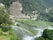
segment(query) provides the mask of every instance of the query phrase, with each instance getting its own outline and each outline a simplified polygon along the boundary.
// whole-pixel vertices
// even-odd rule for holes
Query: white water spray
[[[36,28],[34,29],[38,31],[36,35],[34,36],[26,36],[22,39],[25,40],[33,40],[38,37],[42,36],[43,30],[43,29]]]
[[[35,30],[38,30],[38,32],[34,37],[28,36],[24,37],[24,39],[22,40],[33,40],[38,37],[42,36],[42,34],[44,30],[44,29],[39,28],[35,28]],[[51,26],[47,28],[48,29],[53,30],[53,26],[52,28]],[[46,29],[46,28],[45,28],[45,29]]]
[[[34,38],[31,36],[25,35],[27,36],[24,36],[23,40],[32,40]]]
[[[53,27],[49,26],[51,27],[48,27],[48,29],[53,30]]]
[[[42,34],[44,30],[44,29],[48,29],[53,30],[53,27],[49,26],[48,28],[33,28],[33,29],[38,31],[36,35],[35,36],[25,35],[24,35],[22,40],[33,40],[38,37],[42,36]],[[26,32],[31,33],[29,31],[20,27],[15,27],[13,28],[17,30],[18,29],[19,29],[23,31],[24,32]],[[19,23],[15,22],[15,26]]]

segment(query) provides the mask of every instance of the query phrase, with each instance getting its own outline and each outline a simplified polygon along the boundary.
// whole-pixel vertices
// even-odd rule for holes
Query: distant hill
[[[23,7],[23,11],[28,13],[29,11],[31,14],[32,11],[37,10],[41,12],[43,10],[49,7],[53,7],[53,0],[19,0],[21,3]]]
[[[53,0],[19,0],[22,5],[23,9],[23,12],[31,13],[32,11],[37,10],[41,12],[43,10],[49,7],[53,7]],[[13,4],[11,3],[18,0],[0,0],[0,4],[1,2],[4,3],[7,7],[11,4]]]
[[[18,2],[15,1],[19,1],[19,2],[22,5],[22,10],[21,10],[21,13],[24,13],[24,16],[26,16],[27,15],[27,18],[29,16],[31,17],[31,16],[34,16],[34,15],[36,16],[35,14],[37,13],[41,20],[53,20],[53,10],[51,12],[50,9],[53,9],[53,0],[2,0],[2,1],[0,0],[0,2],[2,2],[3,4],[5,4],[6,7],[8,7],[8,8],[11,7],[11,8],[14,8],[14,6],[13,7],[11,7],[12,6],[13,2],[16,2],[16,4],[18,4]],[[14,10],[16,9],[16,11],[13,11],[14,14],[15,14],[18,16],[17,14],[19,13],[20,14],[17,10],[18,8],[15,7],[15,9]],[[34,14],[32,15],[32,13]],[[46,11],[47,11],[47,14]],[[18,5],[17,5],[18,6]],[[48,11],[49,10],[49,11]],[[50,12],[49,11],[50,11]],[[49,13],[48,12],[49,12]],[[21,14],[22,15],[22,14]],[[40,15],[40,16],[39,16]],[[52,15],[52,16],[51,16]],[[39,19],[39,18],[38,19]]]

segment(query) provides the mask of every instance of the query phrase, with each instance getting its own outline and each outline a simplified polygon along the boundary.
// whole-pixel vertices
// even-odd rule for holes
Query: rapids
[[[42,34],[44,30],[44,29],[48,29],[53,30],[53,27],[49,26],[48,28],[32,28],[37,31],[39,32],[35,33],[37,34],[32,36],[30,33],[31,32],[21,27],[17,27],[17,24],[20,24],[14,21],[14,24],[16,25],[12,26],[12,28],[15,32],[17,37],[20,37],[21,40],[33,40],[38,37],[42,36]]]

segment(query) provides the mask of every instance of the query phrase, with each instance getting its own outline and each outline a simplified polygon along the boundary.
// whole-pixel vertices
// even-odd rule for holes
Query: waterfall
[[[42,34],[44,30],[44,29],[39,28],[35,28],[35,30],[38,30],[38,32],[34,37],[28,36],[24,37],[24,39],[22,40],[33,40],[38,37],[42,36]],[[47,29],[53,30],[53,27],[49,26]],[[46,28],[45,27],[45,29],[46,29]]]
[[[43,29],[36,28],[35,30],[38,30],[38,32],[34,37],[34,38],[42,36]]]
[[[53,30],[53,27],[49,26],[48,28],[34,28],[32,29],[37,30],[37,34],[33,36],[30,35],[30,31],[25,29],[21,27],[17,27],[16,25],[20,23],[14,21],[15,26],[12,26],[12,28],[16,31],[17,35],[16,33],[17,36],[19,32],[19,34],[22,38],[22,40],[33,40],[38,37],[42,36],[42,34],[44,30],[44,29],[48,29]],[[17,32],[18,32],[18,33],[17,34]]]
[[[33,40],[38,37],[42,36],[43,30],[43,29],[36,28],[34,29],[38,31],[36,35],[34,36],[26,36],[22,39],[25,40]]]
[[[12,28],[15,32],[16,36],[19,34],[22,38],[22,40],[28,40],[26,39],[31,40],[33,37],[29,35],[33,34],[29,31],[21,27],[15,26],[19,23],[17,21],[16,23],[13,19],[14,25],[13,27],[12,25]]]
[[[48,27],[48,29],[53,30],[53,27],[49,26],[51,27]]]
[[[24,36],[23,40],[32,40],[34,38],[31,36],[25,35],[27,36]]]

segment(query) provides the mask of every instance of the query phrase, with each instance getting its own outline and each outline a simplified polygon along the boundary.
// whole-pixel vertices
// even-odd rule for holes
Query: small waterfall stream
[[[34,40],[35,38],[42,36],[42,33],[43,33],[44,29],[39,29],[39,28],[36,28],[35,30],[38,30],[38,33],[34,37],[31,37],[31,36],[26,36],[26,37],[25,36],[23,40]],[[53,27],[50,26],[50,27],[48,27],[47,29],[53,30]],[[46,28],[45,29],[46,29]]]
[[[20,27],[17,27],[16,25],[18,24],[17,22],[14,22],[15,26],[12,26],[13,28],[16,32],[15,33],[17,33],[16,35],[18,35],[18,32],[20,36],[22,37],[22,40],[34,40],[35,38],[42,36],[42,33],[43,33],[44,29],[50,29],[50,30],[53,30],[53,27],[50,26],[50,27],[47,28],[33,28],[33,29],[38,31],[37,34],[33,36],[28,35],[31,33],[27,30]],[[20,31],[20,32],[19,32]]]
[[[42,36],[43,30],[43,29],[36,28],[34,29],[38,31],[36,35],[34,36],[28,36],[24,37],[24,39],[22,40],[33,40],[38,37]]]

